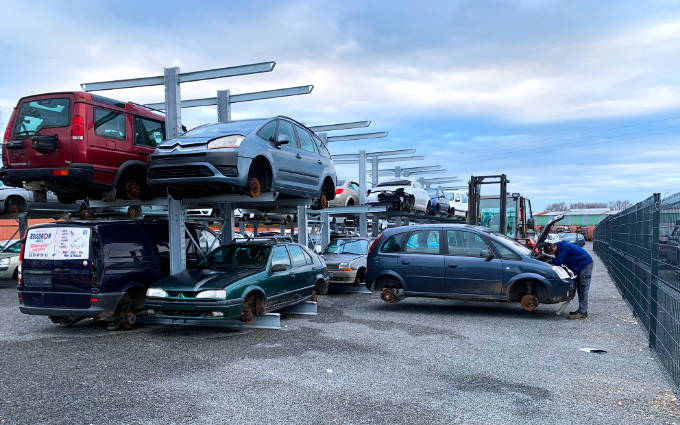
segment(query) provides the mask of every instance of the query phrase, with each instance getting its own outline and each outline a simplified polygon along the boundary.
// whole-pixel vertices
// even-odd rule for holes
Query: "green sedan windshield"
[[[218,248],[213,251],[199,264],[198,268],[221,269],[236,268],[264,268],[268,258],[270,250],[270,246],[248,246],[226,245]]]

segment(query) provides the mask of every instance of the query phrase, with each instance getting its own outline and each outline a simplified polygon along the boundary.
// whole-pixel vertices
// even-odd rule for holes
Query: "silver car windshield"
[[[325,251],[325,253],[338,254],[352,254],[363,255],[367,253],[368,249],[368,240],[334,239],[328,246]]]

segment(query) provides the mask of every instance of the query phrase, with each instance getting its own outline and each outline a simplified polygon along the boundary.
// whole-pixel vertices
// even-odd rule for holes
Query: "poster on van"
[[[24,255],[24,259],[49,260],[62,260],[89,259],[89,254],[90,228],[76,227],[52,227],[44,228],[30,229],[27,234]]]

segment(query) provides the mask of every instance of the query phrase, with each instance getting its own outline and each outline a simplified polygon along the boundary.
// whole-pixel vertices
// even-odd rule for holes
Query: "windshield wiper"
[[[26,130],[24,131],[17,132],[16,131],[15,136],[23,135],[27,135],[36,134],[38,133],[34,130]]]

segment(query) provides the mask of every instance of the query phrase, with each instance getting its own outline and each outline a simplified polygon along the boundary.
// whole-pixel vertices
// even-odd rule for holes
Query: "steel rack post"
[[[185,210],[182,201],[173,199],[172,197],[168,197],[168,211],[169,233],[170,269],[171,274],[180,273],[186,269],[186,253],[184,245],[185,243]]]
[[[373,187],[377,186],[378,182],[379,174],[379,157],[375,156],[371,158],[372,165],[371,169],[372,171],[371,175],[372,185]]]
[[[321,230],[321,243],[322,249],[326,249],[330,242],[330,221],[329,223],[330,218],[328,212],[324,211],[320,212]]]
[[[231,121],[230,90],[217,90],[217,102],[218,122],[225,123]]]
[[[359,205],[365,205],[366,199],[366,190],[367,192],[366,183],[366,151],[362,149],[359,152],[359,178],[360,182]]]
[[[397,178],[401,177],[401,167],[397,165],[394,169],[394,177]]]
[[[304,206],[298,206],[297,209],[298,234],[298,243],[304,246],[307,246],[308,239],[307,220],[307,208]]]
[[[179,67],[164,68],[165,107],[166,115],[166,122],[165,126],[166,132],[166,139],[171,139],[176,137],[180,134],[181,126],[181,108],[180,104],[181,98],[179,79]]]
[[[367,214],[365,213],[360,213],[359,216],[359,232],[361,237],[366,237],[368,236],[367,223]]]
[[[234,225],[235,221],[234,216],[234,212],[231,203],[224,203],[220,204],[220,208],[222,216],[221,243],[225,244],[231,242],[234,238]]]

